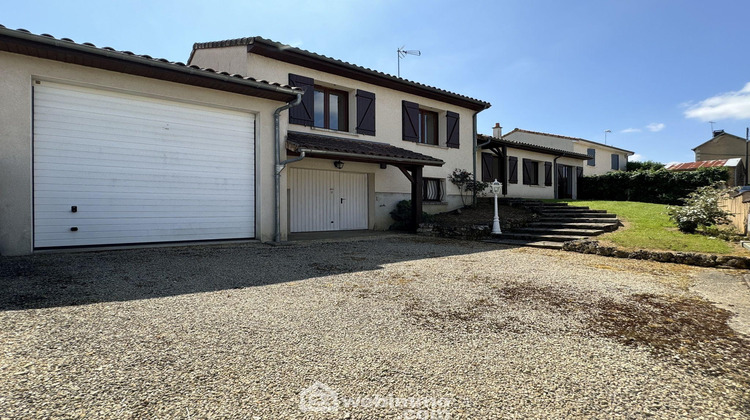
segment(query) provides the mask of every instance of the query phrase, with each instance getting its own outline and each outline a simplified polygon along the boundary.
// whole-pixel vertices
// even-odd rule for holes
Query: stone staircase
[[[583,239],[615,230],[621,225],[615,214],[610,214],[603,210],[595,210],[580,206],[571,206],[566,203],[549,203],[531,200],[513,199],[502,199],[499,203],[512,206],[522,206],[536,213],[538,217],[524,227],[505,231],[500,235],[495,236],[485,242],[509,245],[554,249],[562,249],[564,242]]]

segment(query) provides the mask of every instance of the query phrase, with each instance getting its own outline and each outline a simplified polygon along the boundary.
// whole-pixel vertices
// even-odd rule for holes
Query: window
[[[595,166],[595,164],[596,150],[593,148],[588,148],[587,151],[587,155],[591,158],[587,161],[587,165],[590,166]]]
[[[419,138],[418,142],[425,144],[438,145],[438,113],[422,109],[421,109],[419,111]]]
[[[615,154],[612,154],[611,157],[611,169],[614,170],[619,170],[619,155]]]
[[[423,178],[423,200],[429,202],[438,202],[442,201],[443,197],[443,192],[442,179],[432,178]]]
[[[539,185],[539,162],[527,159],[523,159],[523,185]]]
[[[314,126],[316,127],[342,131],[348,131],[348,93],[343,91],[336,90],[318,86],[314,87]]]

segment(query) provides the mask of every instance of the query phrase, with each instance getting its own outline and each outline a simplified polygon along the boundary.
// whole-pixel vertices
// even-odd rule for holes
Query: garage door
[[[346,230],[368,229],[368,203],[367,174],[332,171],[300,169],[289,169],[290,208],[290,232]]]
[[[71,246],[248,238],[255,237],[254,118],[251,114],[120,93],[43,82],[34,85],[34,244],[36,248]]]

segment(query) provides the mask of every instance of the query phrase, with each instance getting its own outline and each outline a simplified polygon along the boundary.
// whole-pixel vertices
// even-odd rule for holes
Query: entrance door
[[[558,164],[557,175],[557,198],[562,199],[572,198],[572,182],[573,170],[572,166]]]
[[[366,174],[319,170],[300,169],[290,168],[288,180],[289,190],[289,206],[290,232],[299,232],[349,230],[368,229],[368,197],[367,178]]]

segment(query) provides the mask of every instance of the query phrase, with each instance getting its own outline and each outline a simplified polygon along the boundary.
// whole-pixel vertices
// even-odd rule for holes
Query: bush
[[[463,169],[456,168],[448,178],[449,181],[458,187],[463,206],[466,206],[464,195],[464,192],[478,193],[487,188],[490,184],[480,181],[474,181],[472,173],[471,173]]]
[[[664,169],[652,170],[638,170],[630,172],[611,172],[603,175],[593,176],[587,176],[580,178],[578,186],[578,198],[584,200],[600,200],[633,201],[662,204],[678,205],[692,192],[699,188],[728,180],[729,174],[726,168],[704,168],[694,171],[675,172]]]
[[[390,212],[391,217],[396,221],[388,228],[391,230],[412,230],[415,228],[412,223],[411,200],[400,200],[397,204],[395,209]],[[422,216],[422,222],[428,222],[434,218],[429,214],[423,211]]]
[[[698,227],[707,227],[729,222],[729,218],[730,214],[719,207],[719,202],[721,198],[727,194],[729,190],[723,188],[719,185],[699,187],[695,192],[690,193],[686,199],[684,199],[685,204],[682,206],[668,208],[668,212],[670,219],[676,223],[680,231],[687,233],[694,233]]]
[[[626,170],[629,172],[640,170],[656,170],[661,169],[665,167],[665,165],[659,162],[648,160],[650,161],[636,162],[627,162],[626,166]]]

